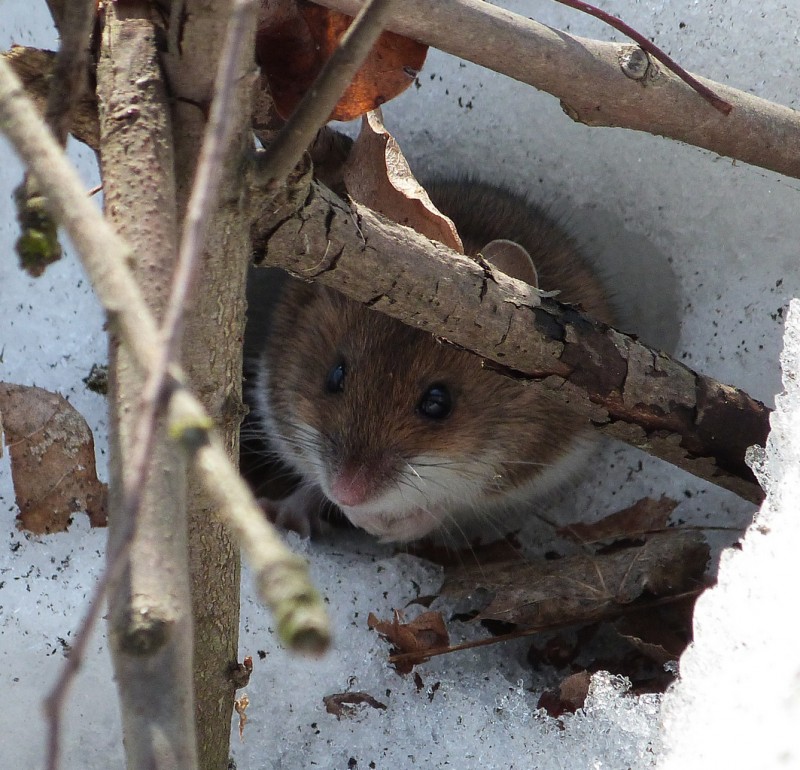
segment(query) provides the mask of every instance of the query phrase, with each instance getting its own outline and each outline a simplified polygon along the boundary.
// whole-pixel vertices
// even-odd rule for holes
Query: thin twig
[[[236,81],[238,66],[243,54],[243,43],[247,39],[246,30],[258,6],[255,0],[234,0],[215,81],[212,103],[185,218],[178,258],[160,334],[162,341],[155,364],[144,385],[141,400],[142,414],[136,426],[130,484],[126,490],[125,516],[134,518],[139,506],[139,490],[143,488],[155,438],[155,424],[169,401],[169,392],[177,383],[169,384],[168,373],[171,367],[177,365],[187,298],[190,292],[210,219],[217,201],[224,158],[231,139],[234,113],[233,104],[237,94]]]
[[[55,60],[49,86],[45,112],[47,122],[61,146],[65,146],[71,123],[72,108],[81,98],[88,72],[88,47],[95,10],[95,0],[78,0],[67,7],[61,28],[61,44]],[[22,232],[15,246],[23,268],[33,276],[38,276],[53,262],[61,258],[62,250],[58,240],[57,229],[41,191],[41,187],[35,176],[28,174],[15,192],[15,200]]]
[[[80,667],[88,641],[107,591],[121,576],[127,563],[131,544],[135,536],[145,483],[158,434],[156,426],[177,383],[168,381],[169,368],[177,362],[185,304],[199,260],[207,224],[218,196],[222,165],[232,132],[237,68],[243,54],[242,50],[248,17],[257,7],[254,0],[235,0],[218,66],[211,109],[190,197],[178,259],[161,333],[162,343],[157,354],[155,367],[151,370],[143,387],[140,403],[141,413],[136,425],[130,476],[124,492],[122,522],[122,530],[113,549],[109,548],[106,568],[96,587],[67,662],[45,702],[45,709],[50,725],[48,744],[48,770],[57,770],[61,714],[69,685]]]
[[[428,661],[430,658],[456,652],[514,640],[550,631],[605,621],[640,611],[648,610],[656,607],[675,603],[690,598],[697,598],[708,586],[698,588],[673,595],[631,604],[618,604],[602,618],[582,620],[572,619],[561,622],[548,623],[538,627],[529,627],[502,634],[481,639],[467,641],[459,644],[433,648],[423,651],[389,654],[388,663],[395,665],[399,663],[416,664]]]
[[[43,709],[48,727],[46,765],[47,770],[57,770],[60,753],[61,735],[61,720],[64,702],[70,685],[79,670],[92,632],[99,617],[108,588],[112,584],[120,578],[127,562],[125,547],[107,555],[106,568],[94,587],[88,607],[81,621],[72,645],[59,675],[49,694],[44,698]],[[130,546],[130,538],[124,545]]]
[[[726,115],[730,114],[732,105],[696,79],[667,54],[650,40],[620,19],[599,8],[581,0],[555,0],[557,2],[597,18],[632,39],[646,52],[661,62],[677,76],[691,87],[717,110]]]
[[[362,7],[314,82],[274,141],[261,157],[256,169],[256,182],[263,186],[280,184],[297,164],[314,139],[318,130],[326,123],[345,90],[353,79],[383,30],[397,0],[369,0]]]
[[[126,263],[131,251],[85,194],[81,180],[26,95],[21,84],[5,61],[0,57],[0,125],[23,161],[41,181],[54,214],[66,230],[76,249],[112,324],[117,327],[139,365],[148,370],[155,368],[159,339],[156,324]],[[184,387],[177,387],[170,402],[170,419],[173,435],[185,446],[191,436],[203,449],[194,454],[195,465],[200,468],[199,478],[205,489],[219,504],[221,520],[234,534],[247,534],[239,544],[256,563],[261,597],[275,615],[281,637],[291,648],[318,651],[328,643],[329,633],[322,603],[310,583],[304,561],[287,550],[229,461],[221,443],[212,430],[213,423],[199,402]],[[183,382],[183,373],[173,365],[168,376],[177,384]],[[215,474],[204,471],[207,466],[216,466]],[[99,599],[94,612],[102,605]]]

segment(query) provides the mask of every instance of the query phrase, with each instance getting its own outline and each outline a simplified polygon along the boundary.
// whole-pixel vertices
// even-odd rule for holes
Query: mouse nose
[[[334,503],[344,507],[352,507],[370,502],[381,495],[387,480],[386,457],[374,462],[346,462],[333,472],[330,482],[330,492]]]
[[[362,464],[356,467],[344,466],[334,474],[331,480],[330,489],[334,502],[341,506],[348,507],[358,506],[369,501],[375,494],[375,482],[369,470]]]

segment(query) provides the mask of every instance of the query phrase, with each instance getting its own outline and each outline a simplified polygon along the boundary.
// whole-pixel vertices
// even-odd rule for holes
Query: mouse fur
[[[570,411],[560,400],[484,369],[479,358],[351,300],[329,288],[293,279],[280,271],[259,269],[250,289],[246,353],[251,373],[245,388],[255,422],[271,453],[300,478],[299,486],[285,498],[265,503],[276,521],[308,532],[321,507],[333,502],[351,522],[385,541],[408,542],[438,531],[463,532],[477,521],[497,522],[505,513],[516,512],[571,477],[584,460],[592,436],[584,418]],[[540,290],[559,290],[559,301],[579,304],[593,318],[613,323],[612,306],[602,284],[579,253],[574,240],[536,204],[506,188],[471,179],[435,180],[425,185],[435,205],[453,220],[469,256],[500,239],[520,245],[531,257]]]

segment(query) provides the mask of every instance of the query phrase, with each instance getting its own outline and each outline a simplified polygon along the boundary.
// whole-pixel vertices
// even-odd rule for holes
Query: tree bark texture
[[[242,172],[249,126],[254,64],[250,55],[241,64],[234,145],[220,188],[220,202],[207,231],[206,241],[194,294],[186,313],[181,362],[191,387],[214,420],[231,459],[239,462],[239,428],[242,415],[241,386],[242,344],[245,306],[244,286],[251,250],[247,228],[243,226]],[[238,549],[215,514],[215,505],[196,478],[190,475],[188,496],[189,528],[189,554],[195,629],[195,660],[194,681],[197,706],[198,753],[203,770],[224,770],[227,766],[235,686],[229,672],[237,660],[239,616],[240,558]],[[230,8],[228,3],[212,4],[192,0],[173,3],[168,32],[169,47],[164,62],[172,96],[178,217],[183,219],[212,98],[216,67],[224,37]],[[243,49],[251,53],[255,41],[248,42]]]
[[[769,429],[769,409],[743,392],[696,373],[680,363],[607,326],[590,321],[575,308],[538,293],[535,289],[492,269],[489,264],[460,255],[355,203],[351,209],[323,185],[311,183],[306,194],[298,190],[294,198],[306,201],[293,215],[273,206],[254,228],[253,244],[265,264],[281,267],[301,278],[317,280],[364,304],[484,357],[487,366],[528,386],[551,390],[583,413],[603,432],[627,442],[754,502],[764,495],[743,458],[748,445],[764,445]]]
[[[110,594],[110,641],[119,689],[128,768],[195,768],[194,703],[191,685],[192,647],[192,620],[188,580],[185,499],[185,464],[173,442],[156,442],[126,573]],[[176,254],[177,230],[173,168],[172,131],[166,90],[156,49],[156,31],[149,19],[149,3],[107,4],[98,73],[98,92],[100,104],[101,154],[106,212],[120,234],[134,245],[135,257],[132,267],[156,318],[163,314]],[[110,354],[111,468],[109,532],[110,553],[120,547],[119,534],[123,524],[123,485],[131,475],[130,461],[144,375],[124,345],[112,337]]]
[[[794,177],[800,177],[800,112],[765,100],[740,90],[697,76],[698,80],[734,107],[728,116],[716,110],[693,89],[634,44],[620,44],[582,38],[552,28],[480,0],[407,0],[396,7],[387,28],[557,96],[567,116],[586,125],[625,127],[675,139]],[[354,16],[364,0],[316,0],[320,4]]]

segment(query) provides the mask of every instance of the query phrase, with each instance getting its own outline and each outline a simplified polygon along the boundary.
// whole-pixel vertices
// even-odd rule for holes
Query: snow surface
[[[332,536],[310,544],[291,538],[292,547],[308,555],[335,622],[335,650],[319,663],[291,658],[281,650],[244,574],[241,654],[255,657],[244,742],[234,728],[232,748],[239,770],[367,767],[542,768],[648,768],[662,758],[665,769],[799,767],[800,652],[792,592],[797,581],[798,404],[796,391],[798,312],[795,308],[785,396],[765,467],[771,478],[769,502],[741,548],[723,553],[719,588],[706,594],[698,605],[696,643],[681,660],[682,682],[664,699],[623,695],[624,685],[608,675],[596,677],[586,709],[560,726],[535,710],[539,692],[550,683],[526,667],[524,642],[444,656],[419,667],[423,688],[386,667],[386,647],[365,625],[370,610],[383,617],[437,586],[437,569],[354,534]],[[589,129],[566,120],[555,99],[432,50],[418,87],[385,107],[386,122],[420,171],[472,173],[520,187],[552,204],[600,261],[633,326],[648,340],[672,349],[686,363],[771,403],[780,386],[779,358],[784,309],[800,292],[797,246],[800,241],[800,183],[676,143],[623,130]],[[7,457],[0,460],[0,497],[8,539],[0,554],[0,768],[41,767],[45,733],[39,705],[60,666],[102,562],[105,533],[90,531],[80,516],[69,534],[35,539],[14,530],[15,508]],[[95,434],[100,472],[105,475],[105,401],[85,389],[81,380],[105,355],[101,312],[72,253],[34,282],[18,271],[12,249],[17,230],[10,194],[22,170],[0,138],[0,378],[61,391],[86,417]],[[754,4],[733,0],[604,0],[603,7],[650,35],[691,70],[795,107],[797,34],[800,6],[775,0]],[[581,483],[563,493],[548,514],[566,520],[601,517],[646,495],[668,494],[681,502],[672,518],[686,523],[745,526],[754,507],[628,447],[608,444]],[[111,669],[102,626],[97,631],[68,705],[63,768],[123,767],[121,737]],[[0,44],[56,45],[44,1],[5,0],[0,7]],[[545,0],[507,1],[508,8],[582,36],[622,39],[596,21]],[[347,691],[366,691],[387,709],[361,708],[352,719],[339,720],[325,711],[322,696]],[[74,144],[70,149],[89,188],[98,182],[92,154]],[[525,533],[533,551],[549,547],[548,533],[533,522]],[[468,636],[476,631],[455,623],[450,632]]]

